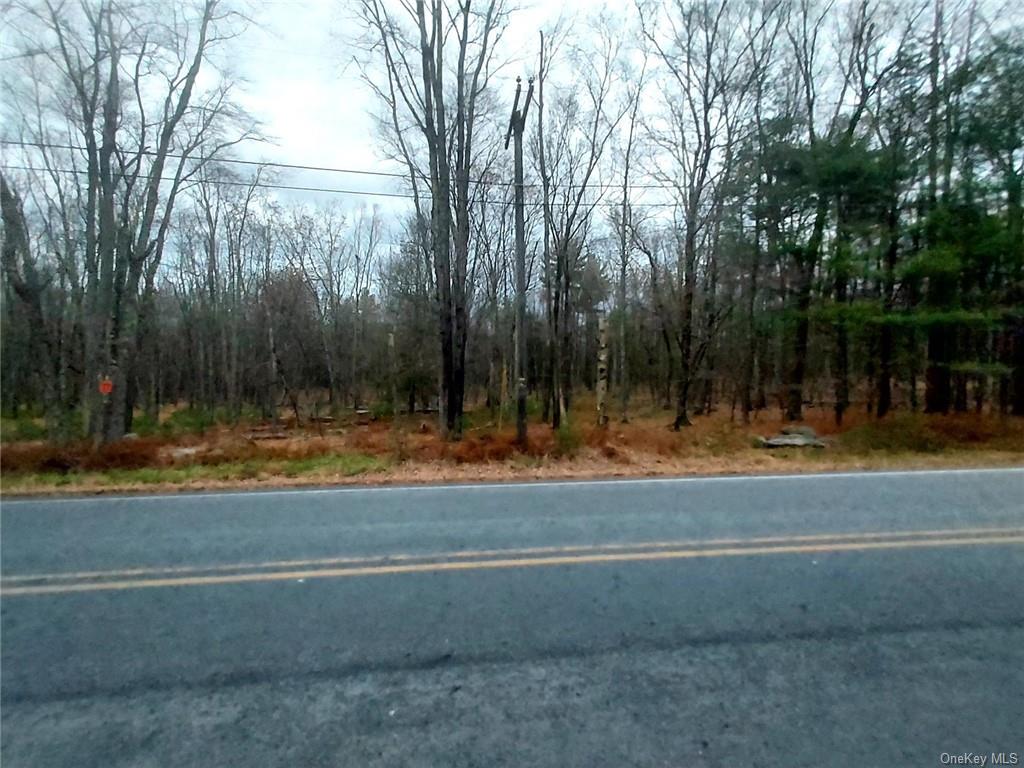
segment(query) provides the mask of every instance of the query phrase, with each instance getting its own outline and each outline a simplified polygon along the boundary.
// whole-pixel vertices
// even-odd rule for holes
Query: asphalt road
[[[1024,757],[1024,469],[1012,470],[299,491],[3,502],[2,535],[2,765],[15,766],[800,766],[937,766],[965,753]]]

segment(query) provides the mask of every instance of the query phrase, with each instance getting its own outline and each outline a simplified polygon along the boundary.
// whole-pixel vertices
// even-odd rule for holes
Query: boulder
[[[179,447],[171,448],[167,453],[172,460],[177,461],[193,457],[200,452],[202,448],[199,446],[189,446],[185,447]]]
[[[760,447],[768,449],[778,448],[807,447],[823,448],[827,445],[818,438],[800,434],[785,434],[774,437],[768,438],[761,438],[759,442]]]
[[[814,429],[810,426],[797,424],[793,424],[782,427],[781,434],[789,436],[793,435],[797,435],[809,438],[816,439],[818,436]]]

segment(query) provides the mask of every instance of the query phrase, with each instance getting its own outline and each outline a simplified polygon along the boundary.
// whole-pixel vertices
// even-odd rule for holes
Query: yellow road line
[[[152,588],[221,585],[282,581],[438,572],[504,569],[627,562],[657,561],[757,555],[840,552],[1010,544],[1024,544],[1024,536],[980,536],[896,541],[863,541],[826,544],[800,544],[752,547],[724,547],[720,548],[597,554],[532,558],[510,558],[463,562],[442,562],[367,566],[347,568],[235,574],[229,575],[114,581],[16,587],[0,591],[1,596],[45,595],[103,591],[117,591]]]
[[[697,546],[709,547],[809,542],[853,541],[913,537],[933,537],[1024,534],[1023,527],[940,529],[881,532],[858,532],[743,538],[693,539],[642,542],[499,549],[465,550],[434,553],[401,553],[373,556],[358,556],[247,562],[224,564],[132,568],[126,569],[20,574],[2,577],[1,585],[38,581],[70,581],[88,579],[112,579],[137,576],[188,575],[242,571],[303,568],[329,566],[382,564],[423,560],[458,560],[488,557],[513,557],[537,555],[689,548]]]

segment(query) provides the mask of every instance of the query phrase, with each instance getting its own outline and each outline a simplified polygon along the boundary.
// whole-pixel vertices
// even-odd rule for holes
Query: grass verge
[[[281,460],[252,460],[211,465],[195,464],[167,467],[118,468],[99,471],[13,473],[3,477],[3,492],[8,493],[30,493],[49,490],[73,491],[126,490],[150,486],[219,487],[223,484],[244,484],[248,481],[270,481],[280,477],[324,481],[355,477],[382,471],[388,466],[388,461],[380,457],[357,453],[347,453]]]
[[[364,485],[503,482],[533,480],[579,480],[725,475],[794,474],[833,472],[1015,467],[1022,466],[1021,454],[997,450],[973,450],[923,454],[905,451],[874,451],[863,455],[846,451],[786,449],[771,451],[744,449],[725,457],[709,455],[663,456],[623,452],[609,459],[600,452],[586,449],[573,459],[517,454],[504,461],[462,463],[448,459],[398,462],[358,453],[279,462],[235,462],[209,466],[199,464],[166,468],[119,469],[98,472],[24,473],[3,476],[3,495],[34,496],[57,494],[82,494],[244,489],[267,487],[297,487],[319,485]]]

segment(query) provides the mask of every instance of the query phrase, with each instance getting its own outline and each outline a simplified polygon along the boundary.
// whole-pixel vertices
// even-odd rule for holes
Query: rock
[[[172,448],[168,453],[168,454],[172,460],[178,460],[195,456],[196,454],[200,452],[201,448],[196,446],[192,446],[188,447],[182,447]]]
[[[782,428],[781,434],[789,436],[793,435],[797,435],[809,438],[815,439],[819,436],[812,427],[805,425],[795,425],[788,425]]]
[[[139,436],[137,433],[131,432],[124,435],[122,439],[128,441],[138,440]]]
[[[810,447],[823,448],[827,445],[818,438],[800,434],[785,434],[770,438],[760,438],[760,447],[768,449],[778,448],[801,447]]]

